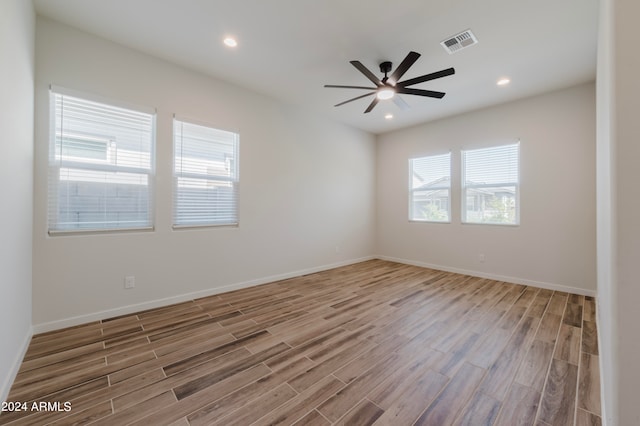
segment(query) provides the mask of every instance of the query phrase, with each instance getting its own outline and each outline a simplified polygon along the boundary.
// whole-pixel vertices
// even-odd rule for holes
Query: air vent
[[[468,29],[443,41],[440,43],[446,51],[450,54],[455,53],[465,48],[478,43],[477,39],[470,29]]]

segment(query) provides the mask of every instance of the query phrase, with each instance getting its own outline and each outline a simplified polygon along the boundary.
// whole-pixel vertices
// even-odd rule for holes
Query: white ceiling
[[[35,0],[37,13],[138,50],[259,92],[373,133],[380,133],[486,106],[593,80],[596,72],[596,57],[598,0],[206,0]],[[381,101],[370,114],[362,114],[372,98],[358,100],[337,108],[332,105],[367,92],[358,90],[323,88],[324,84],[359,85],[369,86],[370,82],[348,62],[358,60],[380,77],[378,64],[385,60],[393,61],[395,68],[411,49],[423,54],[402,79],[406,79],[451,67],[456,69],[455,75],[413,86],[448,93],[442,100],[406,95],[402,96],[412,109],[402,111],[391,101]],[[478,38],[478,44],[450,56],[439,44],[442,40],[470,28]],[[221,44],[226,34],[238,38],[239,46],[232,50]],[[497,78],[510,77],[513,83],[505,87],[496,86]],[[390,112],[395,117],[386,121],[384,115]]]

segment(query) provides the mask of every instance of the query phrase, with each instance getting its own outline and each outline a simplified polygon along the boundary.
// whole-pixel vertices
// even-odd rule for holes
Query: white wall
[[[324,119],[249,91],[193,72],[51,21],[38,18],[36,44],[36,147],[34,239],[34,322],[37,332],[191,297],[228,289],[232,286],[255,283],[291,274],[349,262],[370,256],[374,251],[375,211],[375,140],[373,136]],[[47,204],[48,87],[50,83],[129,103],[157,108],[157,141],[156,220],[154,232],[112,233],[104,235],[47,236]],[[240,227],[171,231],[172,151],[172,117],[173,113],[240,132]],[[136,275],[136,289],[123,290],[124,275]]]
[[[595,294],[596,271],[595,202],[595,85],[590,83],[571,88],[385,134],[378,137],[377,175],[378,183],[377,254],[411,263],[430,265],[438,268],[552,288],[561,288],[584,294]],[[460,221],[460,150],[510,143],[521,140],[521,196],[520,226],[462,225]],[[452,150],[452,224],[417,223],[408,221],[408,158],[443,153]],[[485,263],[479,262],[479,254],[485,254]]]
[[[22,0],[3,0],[0,5],[0,79],[3,87],[0,99],[0,179],[3,183],[0,187],[0,221],[3,225],[0,248],[0,401],[4,401],[14,378],[31,335],[32,235],[33,139],[34,46],[35,16],[31,2]]]
[[[638,277],[638,260],[640,256],[640,223],[637,212],[640,208],[640,199],[637,186],[640,176],[638,161],[640,157],[640,122],[637,115],[640,110],[640,54],[636,46],[638,38],[637,18],[640,14],[640,4],[635,0],[603,0],[602,5],[598,86],[598,211],[599,215],[598,234],[599,279],[598,284],[603,383],[606,424],[623,426],[640,424],[640,413],[638,409],[638,384],[640,380],[640,340],[638,330],[638,317],[640,298],[640,288]]]

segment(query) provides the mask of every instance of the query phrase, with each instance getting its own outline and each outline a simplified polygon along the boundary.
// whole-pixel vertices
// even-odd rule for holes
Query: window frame
[[[516,227],[520,226],[520,214],[521,206],[520,202],[521,184],[521,140],[503,144],[470,149],[463,149],[460,151],[461,173],[461,203],[460,207],[461,219],[461,223],[465,225],[484,225],[507,226]],[[517,150],[516,175],[517,181],[513,182],[502,182],[490,184],[480,184],[468,185],[466,177],[467,166],[466,163],[466,153],[469,152],[511,147],[515,146]],[[469,221],[467,217],[467,190],[475,188],[479,189],[490,188],[511,187],[515,187],[514,194],[514,222],[505,222],[489,221],[485,222]],[[476,200],[474,200],[474,205],[476,204]]]
[[[240,181],[240,166],[239,162],[240,152],[240,133],[236,130],[229,130],[215,126],[209,123],[174,114],[172,121],[172,137],[173,141],[172,148],[172,210],[171,221],[173,230],[200,228],[219,228],[230,227],[235,228],[239,227],[240,218],[239,205]],[[188,173],[182,173],[182,176],[178,176],[176,162],[178,158],[177,153],[176,123],[181,123],[208,128],[211,130],[234,134],[234,139],[233,158],[226,158],[225,163],[233,160],[234,177],[229,177],[218,175],[207,175]],[[185,177],[186,174],[188,178],[209,181],[227,181],[233,184],[233,190],[235,194],[234,201],[235,220],[227,222],[219,221],[195,223],[177,223],[178,211],[178,177]]]
[[[446,153],[438,154],[433,154],[409,158],[408,165],[408,218],[409,222],[425,223],[448,224],[452,223],[452,160],[453,156],[451,151],[447,151]],[[448,216],[446,220],[420,219],[414,217],[414,193],[418,191],[424,191],[424,189],[413,188],[414,170],[414,161],[418,160],[422,160],[435,157],[444,157],[448,156],[448,182],[448,186],[434,186],[433,190],[445,189],[448,191],[447,202],[447,212]],[[440,202],[442,200],[436,200]]]
[[[51,236],[58,236],[84,234],[95,234],[151,231],[155,230],[155,196],[157,112],[155,108],[135,105],[89,93],[58,86],[50,85],[48,93],[49,99],[49,123],[47,169],[47,233]],[[67,155],[65,160],[61,154],[58,160],[56,154],[57,125],[56,119],[56,96],[74,98],[91,103],[98,103],[110,108],[127,110],[132,113],[149,115],[150,126],[149,133],[150,140],[149,161],[149,168],[124,165],[112,164],[113,147],[114,141],[112,135],[97,136],[75,134],[71,132],[71,138],[79,140],[84,137],[95,142],[101,141],[105,143],[106,160],[96,159],[89,161],[73,155]],[[64,169],[93,172],[105,172],[126,173],[141,176],[146,176],[147,200],[147,220],[145,224],[138,226],[129,226],[81,227],[82,222],[76,222],[80,227],[60,227],[59,215],[60,171]],[[58,176],[54,191],[52,187],[52,176]],[[52,200],[55,191],[56,200]]]

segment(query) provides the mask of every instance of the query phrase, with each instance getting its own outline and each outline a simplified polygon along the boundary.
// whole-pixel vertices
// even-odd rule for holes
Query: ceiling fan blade
[[[333,106],[337,107],[353,101],[369,96],[374,94],[377,92],[372,92],[347,100],[342,102],[335,105]]]
[[[417,52],[411,51],[400,64],[392,74],[389,78],[393,84],[397,83],[400,79],[406,72],[416,61],[421,55]]]
[[[455,74],[454,68],[449,68],[440,71],[414,78],[397,83],[397,86],[404,87],[436,79]]]
[[[339,85],[324,85],[325,88],[338,88],[357,89],[375,90],[378,88],[374,87],[355,86]]]
[[[380,79],[379,79],[361,63],[359,61],[355,60],[354,61],[350,61],[350,63],[369,79],[372,82],[377,86],[379,87],[383,85],[383,84]]]
[[[407,110],[411,108],[409,106],[400,96],[396,95],[392,98],[394,103],[402,110]]]
[[[441,92],[420,89],[408,88],[401,87],[397,89],[397,93],[414,95],[430,97],[435,98],[443,98],[445,95],[445,93]]]
[[[377,97],[376,96],[373,100],[364,112],[364,113],[368,113],[376,106],[379,101],[379,98]]]

